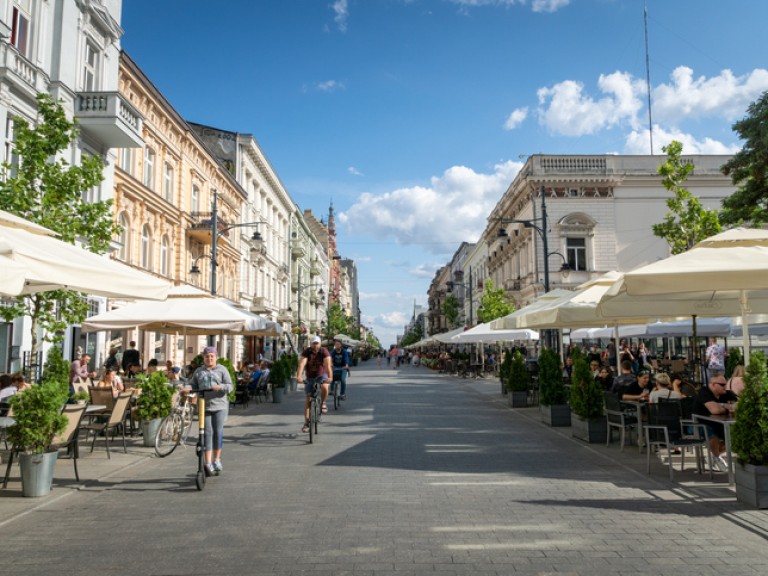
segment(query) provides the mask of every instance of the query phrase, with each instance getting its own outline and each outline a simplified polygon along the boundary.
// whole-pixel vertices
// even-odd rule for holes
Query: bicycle
[[[309,440],[310,444],[313,443],[314,438],[313,437],[318,434],[318,427],[321,416],[321,400],[319,396],[320,392],[321,378],[316,378],[313,382],[310,394],[310,398],[309,415],[310,419],[309,424]]]
[[[334,398],[334,409],[337,410],[341,407],[342,395],[342,369],[333,369],[333,379],[331,385],[330,393]],[[347,376],[349,376],[349,371],[347,368]]]
[[[186,439],[192,427],[192,416],[193,406],[189,399],[189,395],[185,393],[177,393],[171,413],[163,419],[156,434],[154,443],[156,455],[161,458],[169,455],[182,443],[186,445]]]

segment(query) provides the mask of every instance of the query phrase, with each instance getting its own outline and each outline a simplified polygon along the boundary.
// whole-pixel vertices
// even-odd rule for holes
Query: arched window
[[[141,246],[141,267],[147,270],[151,270],[152,266],[152,237],[151,230],[148,224],[145,224],[142,229]]]
[[[148,145],[144,150],[144,160],[143,183],[147,188],[154,189],[154,171],[155,153]]]
[[[190,212],[194,213],[199,212],[200,193],[197,185],[193,185],[191,195],[191,199]]]
[[[118,257],[121,261],[128,262],[130,259],[130,223],[124,211],[119,217],[118,222],[122,230],[118,238],[120,246]]]
[[[572,213],[561,219],[558,223],[559,232],[563,240],[564,255],[571,270],[576,271],[582,271],[595,270],[591,263],[593,259],[592,239],[597,222],[589,215],[584,213]]]
[[[164,276],[169,276],[169,240],[167,235],[164,235],[161,242],[160,251],[160,274]]]

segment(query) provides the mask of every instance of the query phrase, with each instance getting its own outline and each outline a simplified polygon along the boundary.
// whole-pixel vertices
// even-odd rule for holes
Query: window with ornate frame
[[[560,234],[564,241],[565,256],[571,271],[587,271],[593,268],[590,263],[592,256],[592,239],[597,222],[590,216],[584,213],[572,213],[561,219],[558,224]]]
[[[155,153],[148,145],[144,150],[144,162],[143,183],[147,188],[154,189],[154,169]]]
[[[141,245],[141,259],[140,266],[147,270],[151,270],[152,266],[152,233],[149,225],[145,224],[142,228]]]
[[[169,240],[167,235],[164,235],[161,241],[160,250],[160,274],[164,276],[169,276],[169,257],[170,253]]]
[[[120,246],[118,257],[121,261],[128,262],[130,257],[130,223],[124,211],[118,218],[118,222],[122,229],[118,239]]]
[[[171,202],[173,201],[173,187],[174,171],[173,166],[169,163],[165,161],[163,172],[163,197],[166,201]]]

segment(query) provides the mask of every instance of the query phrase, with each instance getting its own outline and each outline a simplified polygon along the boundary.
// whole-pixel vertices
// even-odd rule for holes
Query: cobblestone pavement
[[[645,474],[645,458],[636,449],[588,445],[571,438],[569,429],[552,429],[541,424],[536,409],[509,409],[495,379],[462,380],[414,367],[379,369],[370,361],[351,373],[347,403],[324,417],[316,444],[300,433],[302,396],[291,392],[282,404],[265,403],[233,408],[227,423],[223,475],[211,479],[202,493],[194,489],[194,448],[181,449],[165,460],[152,457],[149,449],[134,446],[107,462],[103,448],[81,459],[81,484],[74,484],[70,461],[58,462],[55,493],[43,499],[21,499],[17,481],[0,493],[1,575],[35,576],[39,574],[230,575],[497,575],[768,575],[767,513],[740,508],[720,473],[714,482],[689,470],[669,482],[666,467],[654,456],[652,475]]]

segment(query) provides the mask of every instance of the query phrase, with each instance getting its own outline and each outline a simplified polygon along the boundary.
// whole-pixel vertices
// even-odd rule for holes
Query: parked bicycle
[[[169,455],[181,444],[186,444],[186,440],[192,427],[192,421],[194,404],[190,399],[190,395],[184,391],[176,393],[171,413],[163,419],[157,432],[155,438],[155,452],[160,457],[165,457]]]

